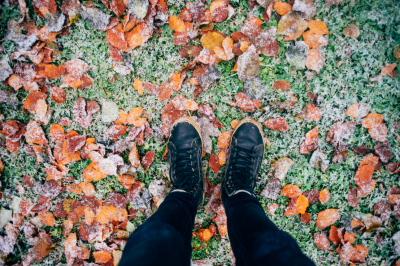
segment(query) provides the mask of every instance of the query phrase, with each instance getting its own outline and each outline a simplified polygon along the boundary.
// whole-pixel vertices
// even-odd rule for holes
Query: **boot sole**
[[[196,122],[195,120],[188,116],[182,116],[175,121],[171,127],[170,133],[175,125],[182,122],[186,122],[190,124],[195,128],[199,135],[201,139],[202,147],[203,145],[203,141],[201,133],[201,129],[200,128]],[[202,203],[200,203],[201,205],[204,201],[205,197],[204,180],[204,176],[203,179],[203,196]],[[168,145],[169,140],[168,138],[167,147]]]

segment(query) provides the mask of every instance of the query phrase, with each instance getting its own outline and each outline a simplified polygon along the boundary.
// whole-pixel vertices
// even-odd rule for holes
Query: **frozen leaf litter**
[[[233,130],[243,117],[250,116],[263,124],[267,144],[265,157],[255,192],[269,217],[280,227],[295,237],[303,251],[319,264],[362,263],[376,265],[396,263],[398,251],[398,220],[400,216],[398,178],[400,170],[399,143],[398,82],[397,74],[398,46],[394,39],[396,21],[385,14],[394,8],[386,1],[366,5],[363,1],[354,4],[340,1],[258,1],[240,2],[215,0],[202,2],[130,1],[95,2],[65,1],[59,7],[55,1],[33,1],[33,6],[21,0],[16,4],[8,0],[3,8],[14,11],[11,16],[2,17],[4,42],[0,45],[1,109],[1,143],[0,244],[1,260],[11,264],[58,263],[72,265],[98,264],[117,265],[128,235],[158,208],[171,187],[167,174],[166,138],[174,121],[184,115],[192,116],[200,126],[204,142],[203,171],[207,178],[206,201],[199,211],[193,235],[193,264],[231,265],[235,259],[230,255],[225,213],[220,198],[220,186],[225,170]],[[372,26],[380,24],[388,28],[384,36]],[[382,46],[388,47],[386,54],[378,51]]]

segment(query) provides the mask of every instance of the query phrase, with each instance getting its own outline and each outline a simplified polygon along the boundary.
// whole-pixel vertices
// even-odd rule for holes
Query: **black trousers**
[[[190,266],[190,262],[192,249],[191,244],[192,231],[197,210],[193,196],[184,192],[174,192],[169,194],[156,212],[131,235],[124,249],[119,266],[147,266],[151,265],[174,266]],[[228,198],[225,207],[227,218],[228,235],[236,261],[237,266],[247,265],[314,266],[313,262],[302,253],[295,240],[287,233],[277,228],[267,216],[257,199],[245,192],[240,192]]]

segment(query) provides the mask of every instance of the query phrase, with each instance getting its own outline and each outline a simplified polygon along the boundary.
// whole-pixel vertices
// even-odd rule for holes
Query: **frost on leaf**
[[[325,0],[325,4],[329,7],[333,5],[337,5],[341,4],[343,0]]]
[[[311,31],[308,31],[303,33],[303,37],[305,42],[310,48],[314,49],[328,45],[328,41],[324,36],[320,34],[316,34]]]
[[[89,71],[90,67],[87,63],[82,60],[78,58],[74,58],[76,59],[70,60],[64,63],[64,66],[67,72],[77,79],[81,79],[86,72]]]
[[[144,170],[148,170],[153,162],[155,158],[155,153],[153,150],[151,151],[146,152],[145,156],[143,157],[141,162]]]
[[[201,22],[205,20],[206,18],[206,9],[204,3],[200,0],[197,1],[192,3],[188,2],[186,3],[186,7],[189,11],[192,18],[194,22]]]
[[[56,103],[60,104],[65,102],[66,97],[64,89],[59,87],[51,87],[51,94],[52,98]]]
[[[391,151],[390,146],[380,142],[378,142],[375,146],[374,148],[375,152],[379,157],[380,159],[383,163],[387,163],[393,156],[394,155]],[[393,170],[392,172],[394,172]]]
[[[289,83],[283,80],[279,80],[274,83],[273,87],[275,90],[279,90],[283,92],[290,88],[292,86]]]
[[[48,32],[57,32],[62,30],[65,19],[65,18],[64,14],[57,13],[53,13],[47,12],[45,16],[45,25],[47,28]]]
[[[355,189],[350,189],[350,190],[347,196],[347,200],[350,206],[354,208],[358,208],[359,204],[359,201],[357,197],[357,190]]]
[[[262,29],[262,21],[258,18],[252,18],[244,23],[242,26],[241,31],[246,36],[255,38],[256,37],[261,33]]]
[[[306,29],[307,29],[308,25],[307,21],[302,18],[300,13],[298,12],[290,12],[283,16],[279,22],[278,27],[277,34],[282,35],[286,35],[285,40],[294,40],[300,37]]]
[[[316,126],[316,127],[308,132],[307,133],[303,142],[300,147],[300,153],[305,154],[309,154],[310,152],[318,147],[318,139],[319,141],[318,132],[318,126]]]
[[[201,130],[201,132],[203,143],[203,151],[207,153],[211,154],[212,150],[212,141],[210,137],[217,137],[222,133],[217,129],[219,128],[214,127],[211,121],[206,117],[196,118],[198,117],[191,117],[196,119],[195,120],[199,126]]]
[[[221,75],[219,70],[214,66],[209,66],[206,71],[205,74],[197,79],[199,84],[202,88],[202,90],[206,91],[209,87],[215,80],[219,79]]]
[[[348,108],[345,113],[351,117],[359,118],[363,118],[368,115],[369,111],[371,108],[372,107],[368,104],[364,103],[355,103],[348,107]]]
[[[351,38],[357,39],[359,37],[360,33],[360,31],[358,27],[353,24],[355,23],[353,23],[351,24],[345,28],[344,33],[345,36]]]
[[[4,60],[4,59],[0,61],[0,81],[4,81],[5,80],[12,74],[13,74],[13,70],[12,69],[6,60]]]
[[[294,44],[295,45],[290,45],[286,52],[285,51],[286,58],[290,65],[299,70],[304,69],[306,66],[305,60],[307,59],[308,55],[309,48],[307,44],[303,41],[299,41]]]
[[[320,170],[324,173],[327,171],[329,163],[329,160],[327,160],[327,155],[322,152],[321,150],[317,149],[313,154],[310,160],[310,166],[316,169],[322,169]]]
[[[328,250],[330,247],[330,243],[328,238],[326,234],[326,232],[317,232],[319,233],[314,233],[314,242],[317,247],[322,250]]]
[[[125,39],[124,31],[122,26],[119,22],[115,27],[112,28],[107,30],[106,40],[109,45],[117,48],[118,49],[127,49],[128,47],[128,43]]]
[[[274,9],[278,14],[282,16],[288,13],[289,12],[291,12],[293,8],[291,7],[293,6],[288,3],[282,2],[283,1],[278,1],[278,2],[274,4]]]
[[[372,231],[372,230],[380,227],[382,223],[382,222],[381,218],[378,217],[371,214],[368,214],[364,216],[363,223],[365,224],[367,231],[368,232]]]
[[[92,115],[100,110],[100,108],[96,101],[86,101],[84,98],[80,97],[75,103],[73,107],[74,120],[80,125],[85,128],[87,129],[90,125],[92,121]]]
[[[281,185],[280,181],[276,178],[270,178],[267,184],[261,193],[261,195],[265,197],[270,199],[275,200],[277,199],[280,193],[279,193],[281,190]]]
[[[294,162],[290,159],[286,157],[284,157],[271,164],[271,169],[274,170],[274,177],[279,178],[277,179],[283,180],[289,169],[293,163]]]
[[[114,121],[118,118],[119,114],[119,112],[118,105],[114,102],[109,99],[103,98],[101,99],[102,111],[101,115],[102,119],[102,122],[107,123],[113,122]]]
[[[46,140],[44,132],[43,130],[38,123],[32,120],[28,123],[27,127],[26,136],[26,141],[30,144],[37,144],[46,147],[48,143],[47,138]]]
[[[266,8],[272,4],[277,2],[277,0],[257,0],[257,3],[261,5],[262,7]]]
[[[215,116],[214,111],[210,106],[206,105],[201,105],[198,110],[200,114],[201,114],[205,116],[213,123],[214,127],[218,128],[222,128],[223,126],[223,124],[219,121],[217,117]]]
[[[288,184],[281,190],[281,195],[290,198],[296,198],[303,194],[302,193],[301,189],[296,185]]]
[[[369,79],[372,81],[379,81],[382,77],[392,73],[396,66],[396,63],[394,63],[389,65],[388,65],[382,68],[381,73],[377,76],[373,78]]]
[[[148,11],[149,1],[147,0],[130,0],[126,2],[130,12],[138,17],[138,18],[143,19],[144,19]]]
[[[330,194],[328,190],[326,189],[324,189],[320,191],[319,200],[322,203],[320,204],[324,204],[328,202],[330,198]]]
[[[175,109],[174,105],[171,103],[169,103],[165,105],[162,111],[161,118],[161,119],[163,123],[162,129],[161,129],[164,135],[167,137],[169,136],[170,130],[172,125],[175,121],[177,119],[183,115],[184,111],[179,110]]]
[[[309,20],[315,15],[316,11],[316,9],[314,5],[314,0],[295,0],[295,2],[293,6],[293,10],[301,12],[301,15],[304,19]]]
[[[149,28],[146,23],[139,23],[133,30],[129,32],[125,33],[125,38],[128,42],[128,50],[144,44],[152,35],[153,30]]]
[[[107,27],[110,21],[111,15],[108,15],[102,12],[100,9],[93,7],[88,8],[84,6],[82,6],[81,15],[83,19],[88,20],[93,28],[104,31]]]
[[[349,139],[351,137],[355,130],[355,123],[350,121],[343,123],[339,121],[335,123],[329,128],[329,129],[326,140],[330,142],[338,151],[346,151],[348,146],[343,140],[345,139]]]
[[[122,63],[117,62],[113,64],[112,67],[114,71],[123,76],[129,75],[130,74],[132,70],[131,67],[128,66]]]
[[[272,26],[267,29],[268,30],[263,30],[259,35],[254,38],[252,38],[252,42],[256,47],[258,52],[259,52],[267,56],[275,56],[279,53],[280,49],[275,37],[277,31],[276,27]]]
[[[292,198],[289,203],[286,207],[285,209],[284,216],[291,216],[298,215],[299,213],[299,212],[296,207],[297,197],[293,198]]]
[[[33,34],[28,35],[22,34],[22,29],[18,24],[17,22],[13,20],[9,20],[7,24],[8,28],[6,39],[13,41],[18,44],[20,50],[26,51],[30,50],[30,47],[39,39]]]
[[[254,112],[257,108],[261,106],[261,102],[257,100],[252,100],[246,96],[247,95],[243,92],[236,94],[235,97],[236,102],[229,102],[228,104],[232,106],[236,106],[240,108],[242,110],[248,112]]]
[[[306,65],[308,69],[314,70],[318,72],[321,70],[325,63],[325,56],[324,52],[321,51],[316,49],[312,49],[308,51],[308,56],[305,62]]]
[[[256,53],[256,49],[253,45],[249,47],[247,51],[240,56],[239,57],[237,63],[237,68],[238,76],[241,81],[245,81],[247,79],[254,79],[258,74],[260,70],[260,65],[259,56],[257,52]]]
[[[165,198],[167,194],[167,187],[165,181],[161,179],[159,180],[155,179],[150,182],[149,189],[150,194],[153,196],[153,200],[158,208]]]
[[[250,99],[255,100],[261,100],[266,93],[267,89],[262,83],[262,80],[259,78],[257,77],[253,79],[247,79],[244,84],[244,90],[246,94]]]
[[[390,207],[387,202],[383,201],[378,201],[374,206],[374,215],[380,218],[383,224],[387,224],[389,220],[391,214],[391,210]]]
[[[307,22],[311,32],[315,34],[323,35],[325,34],[329,34],[329,32],[328,28],[324,22],[322,21],[315,20],[311,20]]]
[[[288,124],[285,119],[281,118],[271,118],[264,122],[265,126],[270,129],[277,130],[279,130],[284,133],[285,132],[289,130],[290,128]]]
[[[316,225],[317,228],[323,229],[331,225],[337,221],[340,217],[340,216],[337,209],[329,209],[322,211],[319,213],[318,214]]]
[[[279,207],[279,204],[275,203],[272,203],[268,205],[268,212],[270,212],[273,216],[274,214]]]

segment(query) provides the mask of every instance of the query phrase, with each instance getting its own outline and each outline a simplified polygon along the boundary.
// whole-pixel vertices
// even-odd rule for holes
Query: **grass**
[[[321,72],[308,82],[309,89],[320,97],[320,107],[323,114],[320,122],[308,122],[296,119],[295,115],[301,111],[309,100],[306,89],[305,70],[292,71],[285,57],[285,51],[291,42],[284,42],[282,36],[277,36],[281,52],[275,57],[261,56],[262,69],[259,75],[268,91],[262,102],[263,108],[275,101],[283,101],[289,98],[287,93],[273,90],[272,85],[277,80],[285,80],[291,84],[290,90],[298,99],[294,109],[282,112],[271,106],[268,111],[244,112],[227,104],[239,92],[243,91],[243,84],[232,70],[234,66],[234,60],[221,62],[217,66],[221,73],[221,78],[212,84],[208,91],[202,93],[197,100],[199,105],[213,102],[216,107],[215,114],[225,126],[221,131],[230,130],[230,121],[250,116],[260,122],[272,117],[282,117],[290,124],[290,130],[285,133],[263,128],[272,145],[266,152],[255,192],[260,193],[270,177],[270,163],[282,157],[290,157],[294,162],[282,184],[296,184],[304,191],[312,189],[328,189],[332,196],[326,205],[314,204],[308,209],[313,219],[309,225],[303,224],[298,217],[284,217],[283,213],[289,199],[281,196],[275,201],[280,207],[273,216],[267,214],[275,224],[295,237],[304,253],[319,265],[340,265],[340,260],[337,254],[319,250],[313,243],[313,234],[321,230],[315,227],[317,212],[329,208],[339,208],[342,217],[373,213],[373,205],[380,200],[386,200],[386,193],[379,190],[379,183],[387,190],[390,186],[399,186],[398,175],[391,175],[383,168],[381,172],[375,172],[374,177],[377,181],[377,187],[369,196],[360,200],[360,206],[357,210],[349,206],[346,199],[350,184],[354,186],[354,174],[362,158],[350,152],[344,164],[331,164],[326,174],[309,166],[310,155],[299,154],[298,149],[306,132],[318,124],[320,135],[319,148],[327,154],[331,160],[334,149],[324,138],[333,122],[353,120],[359,124],[360,119],[351,119],[343,113],[353,102],[363,102],[372,105],[371,112],[382,113],[389,129],[388,138],[394,157],[391,161],[400,161],[399,129],[394,129],[393,124],[400,119],[400,99],[399,78],[384,77],[380,82],[371,82],[369,78],[377,76],[383,66],[396,61],[392,53],[395,46],[400,44],[400,8],[395,0],[344,0],[340,6],[327,7],[323,1],[315,1],[317,13],[315,17],[325,22],[329,29],[329,45],[320,49],[326,53],[326,63]],[[86,90],[67,88],[67,101],[63,104],[56,104],[48,98],[47,104],[55,110],[49,126],[43,126],[48,137],[50,125],[63,116],[72,117],[72,104],[80,97],[99,101],[102,97],[115,101],[121,109],[127,111],[134,107],[141,106],[152,115],[152,125],[161,125],[161,110],[167,102],[160,102],[152,95],[138,95],[132,85],[135,78],[160,84],[168,80],[172,73],[179,70],[189,62],[178,55],[180,47],[173,45],[173,32],[166,24],[161,28],[162,32],[159,36],[155,35],[145,44],[124,55],[132,59],[135,71],[127,76],[121,76],[113,71],[104,32],[95,30],[81,19],[72,25],[69,36],[56,38],[60,53],[52,59],[57,65],[77,57],[81,58],[91,66],[89,74],[94,80],[94,85]],[[42,165],[35,170],[35,158],[21,151],[18,155],[11,154],[3,147],[0,151],[0,157],[6,167],[1,177],[3,189],[8,197],[18,196],[15,186],[22,183],[23,175],[30,175],[42,182],[47,178]],[[399,222],[392,217],[387,227],[382,227],[381,233],[386,243],[382,245],[377,245],[373,239],[377,231],[357,235],[355,244],[363,244],[369,248],[368,265],[391,265],[397,257],[393,250],[392,236],[399,230]],[[200,242],[197,237],[193,238],[193,260],[206,259],[214,265],[230,265],[232,260],[229,254],[229,239],[218,236],[206,243]],[[161,159],[166,144],[151,136],[139,150],[141,157],[149,150],[156,150],[156,160],[148,171],[139,171],[136,178],[148,186],[151,180],[165,177],[169,165]],[[7,6],[8,1],[4,1],[1,6],[0,37],[5,52],[0,53],[0,58],[9,59],[16,48],[14,43],[4,39],[7,21],[20,18],[19,6]],[[239,30],[249,12],[247,1],[230,1],[236,12],[233,19],[216,24],[215,29],[227,34]],[[74,122],[66,131],[74,130],[92,137],[102,137],[109,125],[102,122],[99,112],[87,131]],[[126,192],[115,177],[110,176],[95,184],[98,197],[104,199],[110,189]],[[374,146],[375,142],[360,125],[348,142],[351,150],[359,145]],[[34,117],[1,103],[0,110],[6,121],[13,119],[26,123]],[[53,265],[54,261],[64,261],[63,248],[59,245],[40,265]],[[217,175],[209,169],[207,161],[203,161],[203,171],[214,184],[222,181],[225,165]],[[358,39],[351,39],[343,36],[343,29],[353,22],[362,32]],[[197,227],[206,228],[212,223],[210,215],[205,214],[202,206],[196,219]],[[70,165],[70,173],[79,180],[88,161],[81,161]],[[180,92],[174,92],[172,96],[183,95],[192,100],[195,87],[185,82]],[[170,13],[177,15],[184,8],[184,1],[168,1]],[[12,259],[16,261],[28,251],[23,234],[18,237],[20,251]],[[61,244],[63,240],[59,228],[45,228]],[[139,214],[134,223],[139,226],[155,209]],[[43,20],[34,15],[31,1],[26,1],[37,25],[43,25]],[[24,196],[36,202],[39,194],[29,190]],[[266,211],[271,200],[257,196]],[[22,103],[29,92],[18,90],[18,98]],[[252,10],[256,17],[262,18],[263,7]],[[278,25],[274,16],[264,28]],[[9,208],[10,200],[1,200],[0,207]],[[49,81],[53,87],[62,83],[62,79]],[[214,152],[218,149],[214,137],[213,142]],[[11,90],[9,86],[0,85],[1,89]],[[191,45],[201,45],[196,39]],[[98,6],[105,9],[101,2],[97,1]],[[115,75],[119,80],[110,81]],[[351,56],[345,54],[349,49]],[[206,6],[212,2],[207,0]]]

